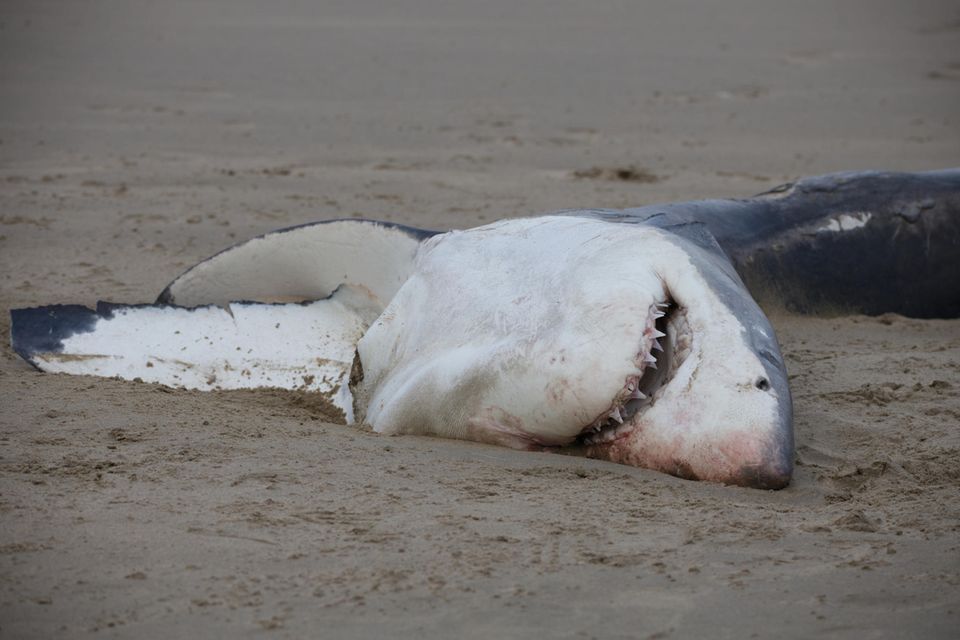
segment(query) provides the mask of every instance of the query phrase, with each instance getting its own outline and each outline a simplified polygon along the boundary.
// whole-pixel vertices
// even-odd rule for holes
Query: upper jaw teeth
[[[623,410],[627,403],[634,402],[627,414],[629,418],[639,408],[635,401],[647,401],[650,397],[639,388],[641,373],[628,378],[621,393],[617,397],[612,408],[587,429],[582,441],[589,445],[610,442],[622,436],[633,428],[632,421],[625,421]],[[669,303],[664,302],[655,304],[651,311],[644,334],[645,338],[643,347],[637,355],[636,363],[641,372],[645,369],[657,369],[657,359],[653,352],[658,351],[663,352],[664,348],[659,339],[666,336],[655,324],[657,320],[665,316],[665,309],[669,308]]]

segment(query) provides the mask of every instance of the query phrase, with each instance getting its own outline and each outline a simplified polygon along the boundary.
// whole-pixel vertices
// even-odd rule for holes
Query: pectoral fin
[[[330,298],[307,303],[275,304],[236,302],[223,307],[207,306],[188,308],[166,305],[119,305],[99,302],[96,311],[79,305],[58,305],[12,310],[11,343],[16,352],[42,371],[140,380],[174,387],[203,390],[265,388],[292,389],[322,394],[343,412],[346,422],[353,422],[353,401],[348,385],[357,343],[367,328],[373,314],[355,305],[356,292],[340,292]]]

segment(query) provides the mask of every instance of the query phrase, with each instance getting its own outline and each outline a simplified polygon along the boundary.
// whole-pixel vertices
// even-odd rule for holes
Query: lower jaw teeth
[[[584,438],[583,442],[588,445],[601,444],[611,442],[618,438],[630,430],[630,426],[626,424],[617,426],[616,428],[607,428]]]

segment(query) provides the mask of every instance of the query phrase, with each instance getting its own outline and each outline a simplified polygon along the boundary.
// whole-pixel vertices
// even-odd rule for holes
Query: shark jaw
[[[637,361],[643,370],[639,376],[630,376],[614,398],[610,408],[584,429],[571,448],[589,457],[656,470],[689,480],[701,480],[766,489],[781,489],[789,484],[792,471],[792,433],[788,425],[781,424],[775,409],[778,399],[765,372],[751,378],[750,372],[725,371],[729,376],[710,371],[709,361],[714,355],[703,351],[706,342],[717,337],[697,333],[692,329],[689,311],[669,300],[651,307]]]

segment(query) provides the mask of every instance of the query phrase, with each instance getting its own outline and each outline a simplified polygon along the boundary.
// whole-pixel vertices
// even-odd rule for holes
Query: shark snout
[[[779,419],[768,425],[765,436],[760,440],[763,444],[759,448],[759,453],[749,462],[740,466],[725,483],[762,489],[782,489],[789,485],[793,473],[795,452],[793,434],[792,417],[789,404],[790,400],[788,395],[786,399],[787,406],[779,406]]]
[[[759,464],[746,465],[740,469],[740,473],[735,477],[728,483],[760,489],[781,489],[787,487],[791,480],[793,469],[793,458],[781,452],[776,452]]]

